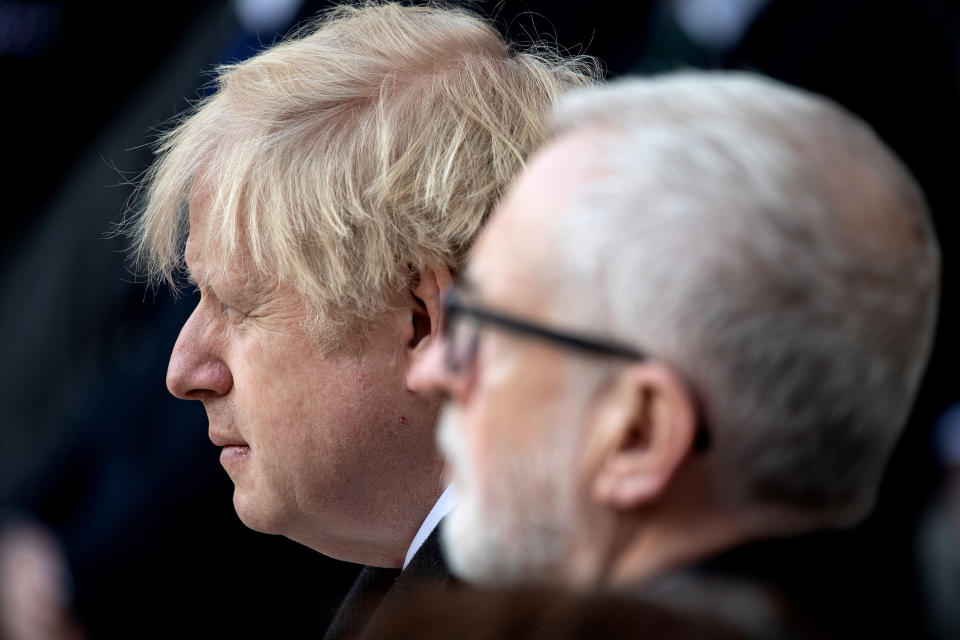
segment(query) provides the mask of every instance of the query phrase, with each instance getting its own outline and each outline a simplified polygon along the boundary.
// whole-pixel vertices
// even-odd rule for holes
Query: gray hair
[[[717,471],[732,500],[757,501],[819,514],[840,525],[855,521],[871,509],[884,468],[905,423],[931,347],[938,288],[939,254],[922,194],[904,167],[865,125],[829,100],[750,74],[684,73],[647,80],[630,80],[566,97],[554,120],[554,136],[587,129],[600,141],[596,161],[602,177],[584,188],[556,232],[572,281],[599,291],[603,299],[593,311],[612,335],[634,343],[676,367],[691,383],[715,440]]]

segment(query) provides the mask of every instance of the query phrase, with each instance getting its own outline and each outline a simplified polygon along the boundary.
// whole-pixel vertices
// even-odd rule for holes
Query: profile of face
[[[610,560],[625,531],[634,526],[631,515],[661,499],[694,446],[698,421],[692,396],[682,379],[667,365],[634,346],[611,339],[601,327],[601,315],[576,307],[591,304],[591,295],[569,282],[548,231],[598,169],[589,159],[596,156],[595,140],[586,134],[571,134],[553,143],[531,161],[481,235],[461,282],[448,293],[448,327],[412,372],[414,389],[443,391],[451,400],[441,416],[438,437],[459,502],[443,523],[443,542],[453,571],[463,579],[478,584],[538,583],[594,586],[612,579]]]
[[[223,278],[210,276],[217,256],[203,254],[203,242],[210,211],[209,199],[195,193],[190,202],[190,233],[185,252],[186,263],[201,292],[200,302],[181,331],[168,365],[167,386],[176,397],[203,402],[209,422],[209,437],[222,451],[220,460],[235,486],[233,501],[240,519],[254,530],[284,535],[330,556],[370,564],[395,565],[402,559],[405,548],[441,487],[440,461],[433,442],[433,429],[438,402],[411,392],[404,379],[418,342],[427,342],[417,334],[413,317],[428,314],[421,300],[409,292],[409,304],[388,314],[363,334],[362,348],[350,343],[361,338],[347,334],[345,350],[325,350],[306,321],[309,309],[294,288],[244,268],[242,259],[231,262]]]
[[[451,399],[441,415],[438,437],[457,496],[457,505],[443,523],[443,541],[453,571],[462,578],[481,585],[536,580],[552,581],[576,543],[575,523],[578,517],[578,469],[581,440],[575,425],[585,420],[589,395],[568,352],[546,343],[484,325],[474,329],[452,325],[448,331],[472,333],[438,342],[413,370],[414,388],[440,390]],[[535,241],[542,230],[543,215],[559,203],[578,172],[563,154],[540,155],[509,193],[481,236],[457,291],[475,305],[546,326],[563,327],[563,312],[552,304],[549,248]],[[449,349],[468,352],[457,356],[465,360],[451,367]]]

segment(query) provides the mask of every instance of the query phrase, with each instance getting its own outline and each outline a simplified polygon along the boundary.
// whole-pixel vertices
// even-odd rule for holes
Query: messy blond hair
[[[242,255],[256,271],[292,285],[316,312],[315,322],[329,335],[351,323],[377,317],[418,270],[431,265],[459,269],[477,232],[503,190],[546,136],[546,120],[553,105],[567,89],[593,84],[599,76],[595,64],[585,57],[562,57],[546,45],[515,53],[486,21],[461,8],[368,3],[335,7],[292,37],[247,61],[218,68],[216,93],[204,100],[158,141],[156,161],[146,175],[140,197],[141,213],[132,220],[135,256],[153,284],[165,281],[175,288],[183,267],[183,249],[189,229],[189,195],[205,189],[211,198],[202,253],[224,269],[228,258]]]

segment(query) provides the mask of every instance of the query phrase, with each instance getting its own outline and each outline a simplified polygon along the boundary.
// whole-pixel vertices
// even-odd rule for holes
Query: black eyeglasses
[[[644,353],[630,346],[559,331],[548,328],[465,302],[460,289],[453,285],[446,293],[443,301],[446,325],[444,336],[446,341],[445,362],[450,372],[459,372],[472,368],[477,353],[480,329],[483,324],[490,324],[513,333],[529,336],[588,353],[640,361],[648,356]],[[467,318],[474,322],[466,322]]]
[[[445,317],[444,339],[446,344],[444,357],[446,366],[451,373],[461,373],[469,370],[474,366],[479,344],[480,329],[483,324],[488,324],[516,334],[528,336],[587,353],[630,360],[645,360],[649,355],[631,346],[577,334],[558,331],[466,302],[460,289],[455,285],[449,288],[443,298]],[[701,421],[694,442],[694,450],[702,451],[710,445],[709,431]]]

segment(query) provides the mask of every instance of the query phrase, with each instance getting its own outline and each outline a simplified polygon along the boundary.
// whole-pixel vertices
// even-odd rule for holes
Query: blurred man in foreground
[[[410,564],[446,508],[440,457],[432,439],[439,400],[410,391],[406,373],[440,331],[440,291],[460,268],[472,240],[503,189],[545,134],[545,116],[562,91],[591,83],[596,72],[582,60],[560,58],[544,50],[535,55],[513,52],[487,23],[466,11],[372,3],[338,8],[298,35],[243,63],[219,69],[216,92],[162,140],[145,195],[145,210],[134,226],[140,255],[150,274],[174,284],[183,271],[199,289],[202,299],[181,332],[171,357],[166,383],[173,395],[205,404],[211,441],[222,448],[221,461],[235,485],[234,504],[241,521],[255,530],[284,535],[334,558],[394,569]],[[423,572],[442,579],[445,572],[437,545],[427,544],[418,558]],[[379,573],[356,588],[359,596],[390,585],[396,573]],[[350,619],[333,622],[347,636]]]
[[[922,195],[902,166],[862,123],[824,99],[749,75],[681,74],[648,81],[624,81],[567,98],[556,117],[553,139],[513,187],[479,241],[463,278],[448,292],[445,334],[413,372],[416,388],[443,390],[454,401],[439,434],[460,500],[442,532],[454,573],[482,585],[525,583],[593,588],[634,588],[719,617],[766,638],[787,613],[769,585],[750,580],[751,551],[760,541],[855,523],[870,510],[888,459],[906,419],[930,349],[940,261]]]

